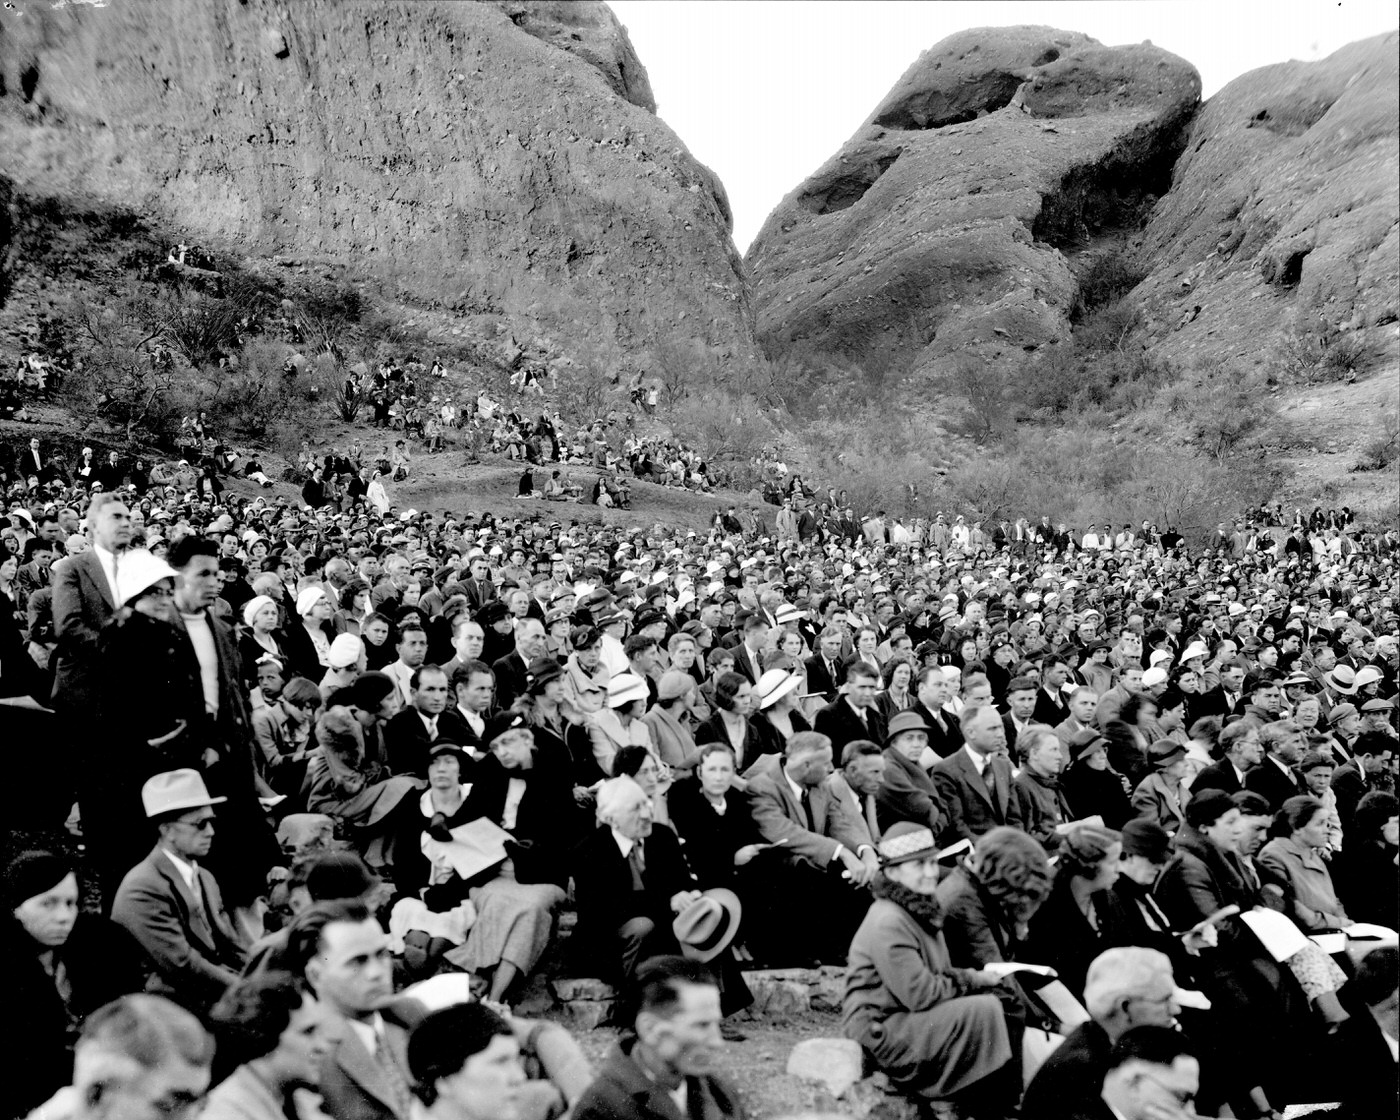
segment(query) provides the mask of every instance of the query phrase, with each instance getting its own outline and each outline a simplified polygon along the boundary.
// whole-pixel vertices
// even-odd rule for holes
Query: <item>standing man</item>
[[[119,563],[131,540],[132,529],[129,510],[118,496],[106,493],[95,495],[87,511],[88,536],[92,547],[53,566],[54,628],[56,641],[53,704],[62,714],[81,721],[95,704],[95,684],[93,676],[97,668],[97,635],[123,601],[118,591]]]

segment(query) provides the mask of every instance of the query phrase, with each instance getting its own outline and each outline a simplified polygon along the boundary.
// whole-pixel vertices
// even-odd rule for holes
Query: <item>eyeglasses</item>
[[[191,828],[199,832],[213,831],[215,824],[215,817],[209,816],[192,821],[188,820],[180,820],[176,822]]]

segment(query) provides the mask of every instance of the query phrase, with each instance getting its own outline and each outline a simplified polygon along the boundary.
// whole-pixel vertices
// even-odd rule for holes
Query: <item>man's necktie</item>
[[[383,1075],[397,1117],[407,1120],[411,1111],[411,1099],[407,1080],[397,1063],[388,1042],[386,1034],[381,1031],[376,1033],[376,1041],[375,1060]]]
[[[190,887],[193,898],[193,905],[191,911],[191,924],[198,931],[205,935],[207,940],[212,941],[213,932],[211,915],[209,915],[198,866],[194,866]]]
[[[644,874],[645,864],[640,842],[634,842],[628,854],[627,859],[631,876],[633,890],[638,892],[645,891]]]
[[[805,818],[807,830],[814,833],[817,831],[815,824],[810,798],[810,791],[804,788],[800,799]]]

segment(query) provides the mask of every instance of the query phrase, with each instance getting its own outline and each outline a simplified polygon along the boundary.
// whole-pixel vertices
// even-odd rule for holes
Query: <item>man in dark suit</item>
[[[776,846],[752,868],[756,885],[748,897],[766,901],[745,919],[746,941],[770,962],[817,958],[824,961],[844,960],[849,941],[870,903],[865,889],[878,871],[878,858],[848,811],[824,784],[832,771],[832,744],[828,736],[815,732],[798,732],[788,741],[782,762],[749,779],[747,794],[753,820],[764,842]]]
[[[388,765],[393,775],[405,774],[426,778],[430,746],[444,736],[440,719],[448,704],[449,684],[446,674],[437,666],[425,664],[414,670],[410,680],[410,706],[393,716],[384,726],[384,742]]]
[[[1242,662],[1236,661],[1225,665],[1220,672],[1220,684],[1202,694],[1194,709],[1196,716],[1201,717],[1216,715],[1226,718],[1243,710],[1244,704],[1243,692],[1246,670]]]
[[[705,965],[676,956],[652,959],[639,973],[639,996],[633,1035],[622,1040],[611,1050],[599,1075],[574,1106],[573,1120],[740,1120],[746,1114],[736,1091],[712,1072],[722,1044],[719,1026],[722,1009],[719,989]],[[690,1041],[681,1047],[674,1040],[681,1035]],[[684,1109],[676,1101],[685,1100]]]
[[[835,701],[819,710],[814,719],[814,730],[830,739],[834,752],[841,752],[849,741],[862,739],[883,743],[886,733],[884,721],[875,703],[880,683],[878,673],[864,662],[856,661],[847,666],[846,692]]]
[[[1070,709],[1064,698],[1061,688],[1069,680],[1070,671],[1067,662],[1056,654],[1046,658],[1042,666],[1041,685],[1037,692],[1031,721],[1054,728],[1070,716]]]
[[[53,569],[55,649],[54,706],[60,713],[80,719],[93,710],[96,689],[93,677],[97,664],[97,636],[122,601],[116,589],[120,559],[130,543],[132,529],[128,507],[115,495],[101,494],[94,496],[86,515],[91,547],[76,556],[63,559]]]
[[[199,773],[186,769],[157,774],[143,785],[141,797],[147,817],[154,825],[160,839],[150,854],[124,876],[113,901],[112,919],[131,933],[154,964],[160,992],[198,1013],[206,1013],[238,977],[245,956],[224,909],[221,893],[213,875],[203,865],[214,839],[216,819],[215,806],[225,803],[223,797],[211,797]]]
[[[1263,761],[1263,750],[1257,727],[1246,721],[1236,721],[1222,730],[1217,744],[1225,757],[1202,769],[1191,782],[1190,789],[1192,796],[1206,789],[1216,789],[1232,795],[1244,789],[1248,774]]]
[[[929,736],[922,718],[917,712],[910,710],[895,715],[890,721],[884,753],[885,765],[881,786],[877,794],[878,821],[882,832],[898,821],[909,821],[928,827],[937,835],[941,832],[941,822],[944,815],[933,780],[919,763],[928,745]]]
[[[651,956],[680,951],[671,926],[674,917],[701,896],[686,866],[676,835],[670,828],[653,826],[650,798],[631,778],[616,778],[604,783],[598,792],[598,818],[603,822],[577,849],[574,864],[575,897],[579,918],[573,938],[579,961],[587,961],[592,973],[606,979],[631,981],[640,963]]]
[[[339,1019],[338,1044],[321,1062],[319,1089],[326,1114],[341,1120],[409,1120],[412,1107],[407,1050],[408,1033],[392,1014],[393,965],[388,936],[362,900],[348,899],[316,903],[298,915],[289,931],[287,964],[302,977],[319,1002]]]
[[[489,577],[489,565],[485,557],[479,555],[471,559],[469,566],[470,577],[462,581],[463,593],[467,597],[472,613],[478,612],[499,596],[496,587]]]
[[[756,685],[762,674],[761,661],[769,627],[764,615],[758,610],[744,617],[742,624],[742,639],[733,647],[734,661],[734,670],[748,679],[751,685]]]
[[[943,709],[951,694],[951,688],[944,669],[939,666],[927,666],[920,670],[916,680],[917,700],[910,710],[919,716],[927,727],[930,749],[940,758],[946,758],[961,747],[963,740],[959,719]]]
[[[1393,759],[1396,749],[1396,742],[1385,734],[1367,733],[1359,737],[1354,745],[1354,758],[1334,772],[1331,787],[1336,795],[1338,812],[1344,831],[1350,826],[1358,804],[1366,794],[1380,787],[1379,780],[1381,773]]]
[[[809,693],[822,696],[828,704],[838,699],[838,690],[843,679],[842,675],[841,654],[844,636],[840,628],[828,625],[818,637],[816,653],[806,659],[807,683]]]
[[[538,620],[528,617],[515,623],[515,648],[508,654],[495,661],[492,666],[496,678],[497,702],[499,707],[507,709],[525,692],[528,667],[533,660],[546,655],[547,647],[543,624]]]
[[[449,681],[449,686],[455,702],[445,709],[438,721],[439,738],[458,743],[474,761],[480,761],[492,739],[512,718],[493,707],[494,673],[484,661],[469,660],[454,670]],[[469,780],[464,772],[463,781]]]
[[[974,842],[992,828],[1003,825],[1020,828],[1023,824],[1019,799],[1016,795],[1001,714],[990,705],[963,710],[962,724],[965,746],[951,756],[936,763],[932,770],[932,778],[946,813],[942,835],[946,844],[965,838]]]
[[[1269,802],[1270,810],[1276,813],[1287,799],[1307,791],[1294,769],[1301,759],[1306,746],[1304,734],[1299,727],[1290,720],[1275,720],[1259,730],[1259,738],[1264,750],[1264,760],[1245,775],[1245,788],[1261,795]]]

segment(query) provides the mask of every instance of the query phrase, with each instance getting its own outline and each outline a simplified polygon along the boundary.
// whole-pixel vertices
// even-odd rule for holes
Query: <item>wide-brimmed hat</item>
[[[546,685],[562,676],[564,671],[561,665],[553,659],[548,657],[541,657],[531,661],[527,669],[526,681],[527,691],[532,694],[536,694],[542,691]]]
[[[906,710],[898,713],[890,720],[885,738],[886,746],[901,734],[912,731],[921,731],[927,735],[929,728],[925,720],[912,710]]]
[[[1384,675],[1374,665],[1364,665],[1355,672],[1354,682],[1356,689],[1359,690],[1382,680]]]
[[[900,821],[892,825],[884,834],[878,846],[878,853],[881,865],[886,867],[915,859],[942,858],[964,850],[971,846],[964,840],[946,849],[940,849],[933,833],[927,826],[908,821]]]
[[[755,688],[761,710],[770,707],[799,686],[802,678],[797,674],[784,669],[775,668],[766,671],[761,676]]]
[[[644,680],[633,673],[622,673],[610,678],[607,687],[608,696],[607,703],[609,708],[624,707],[638,700],[648,699],[649,691]]]
[[[1347,665],[1337,665],[1325,675],[1325,683],[1334,691],[1343,695],[1352,695],[1357,691],[1356,672]]]
[[[121,556],[118,584],[123,604],[131,602],[163,579],[176,577],[177,573],[166,561],[143,549],[129,550]]]
[[[723,888],[712,888],[702,893],[701,897],[681,911],[674,919],[672,929],[685,957],[700,962],[708,962],[725,950],[737,934],[742,915],[742,908],[739,898],[730,890]]]
[[[1090,728],[1085,728],[1071,737],[1069,744],[1069,750],[1071,761],[1077,760],[1100,745],[1107,747],[1107,739],[1097,730]]]
[[[154,775],[144,783],[141,794],[143,807],[148,818],[155,818],[182,812],[191,809],[224,803],[227,799],[223,797],[210,797],[201,773],[192,769],[180,769]]]
[[[778,608],[774,616],[776,621],[780,626],[801,621],[804,613],[794,605],[785,603]]]
[[[1180,656],[1182,662],[1188,661],[1199,657],[1203,658],[1209,655],[1208,647],[1202,642],[1198,641],[1190,642]]]

